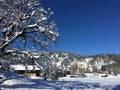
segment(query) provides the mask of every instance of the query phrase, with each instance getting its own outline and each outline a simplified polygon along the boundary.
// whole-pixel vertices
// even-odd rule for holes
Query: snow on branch
[[[33,28],[37,26],[36,22],[35,24],[28,25],[28,28]]]
[[[0,45],[0,50],[5,51],[5,49],[10,47],[11,46],[21,47],[21,44],[29,44],[29,41],[34,43],[40,43],[36,45],[38,46],[36,47],[42,48],[43,46],[47,46],[53,43],[57,40],[58,36],[58,33],[56,29],[55,23],[54,23],[48,19],[50,18],[52,12],[50,8],[47,9],[49,10],[45,10],[44,7],[41,6],[41,0],[6,0],[0,0],[0,40],[1,38]],[[16,42],[18,42],[20,43],[19,46],[15,46]],[[28,38],[33,37],[30,39]],[[22,39],[22,43],[21,41]],[[33,47],[32,45],[31,47]],[[47,42],[47,45],[46,44]]]

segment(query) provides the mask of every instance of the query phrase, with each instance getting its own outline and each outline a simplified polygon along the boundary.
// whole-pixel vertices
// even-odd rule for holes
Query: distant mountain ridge
[[[61,52],[57,51],[55,52],[50,52],[50,57],[54,60],[57,62],[55,63],[59,62],[64,66],[66,66],[70,64],[71,62],[76,61],[80,61],[87,62],[89,65],[94,66],[99,69],[103,68],[101,67],[104,66],[108,66],[108,64],[110,68],[114,68],[115,67],[116,68],[117,66],[120,70],[120,54],[116,55],[117,54],[102,54],[90,56],[85,56],[73,53],[65,52]]]

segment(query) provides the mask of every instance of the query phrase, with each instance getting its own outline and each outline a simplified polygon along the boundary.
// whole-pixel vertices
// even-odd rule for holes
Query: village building
[[[10,65],[10,67],[14,73],[23,75],[27,76],[32,77],[40,76],[41,71],[40,68],[36,67],[38,66],[32,65],[25,65],[27,66],[20,64],[18,65]]]
[[[75,61],[71,62],[70,66],[70,70],[71,74],[79,74],[83,73],[88,70],[88,65],[86,61]]]

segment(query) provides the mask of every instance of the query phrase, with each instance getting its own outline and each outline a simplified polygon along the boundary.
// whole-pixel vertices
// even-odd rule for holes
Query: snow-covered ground
[[[0,90],[120,90],[120,76],[118,77],[113,76],[107,77],[94,77],[93,79],[93,77],[77,78],[69,78],[65,77],[63,78],[59,78],[59,80],[57,81],[50,81],[52,80],[45,81],[39,78],[27,78],[20,76],[12,74],[10,74],[6,77],[9,78],[5,80],[3,84],[0,84]]]

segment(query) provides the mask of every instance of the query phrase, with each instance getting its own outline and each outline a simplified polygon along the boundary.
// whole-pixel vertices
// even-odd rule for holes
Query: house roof
[[[34,70],[32,71],[36,70],[40,70],[41,69],[34,65],[27,65],[27,66],[19,64],[20,65],[13,65],[9,66],[12,68],[10,69],[17,70]]]

